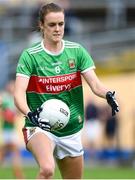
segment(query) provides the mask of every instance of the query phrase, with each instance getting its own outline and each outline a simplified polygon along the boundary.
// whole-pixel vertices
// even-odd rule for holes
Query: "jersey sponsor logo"
[[[81,86],[82,83],[81,78],[80,71],[76,72],[71,74],[55,76],[49,76],[45,77],[41,76],[31,76],[27,90],[27,92],[44,93],[50,93],[57,94],[64,91],[70,91],[70,90],[79,86]]]

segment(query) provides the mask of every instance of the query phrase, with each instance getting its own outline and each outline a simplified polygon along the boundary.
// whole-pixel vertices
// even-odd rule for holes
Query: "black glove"
[[[115,91],[113,92],[108,91],[106,94],[106,98],[109,105],[111,106],[112,110],[112,116],[113,116],[117,113],[115,112],[119,112],[119,107],[114,95],[115,95]]]
[[[49,131],[51,130],[51,125],[50,127],[49,120],[47,119],[43,119],[39,117],[39,115],[42,110],[42,108],[40,107],[38,108],[33,112],[29,112],[27,115],[27,116],[32,123],[37,126],[44,130]]]

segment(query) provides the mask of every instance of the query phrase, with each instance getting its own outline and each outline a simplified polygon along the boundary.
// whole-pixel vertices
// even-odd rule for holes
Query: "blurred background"
[[[85,81],[83,81],[84,87],[85,117],[86,120],[82,136],[85,152],[84,156],[85,160],[85,165],[89,167],[102,165],[103,163],[108,166],[129,167],[133,169],[135,168],[135,0],[54,0],[47,1],[43,0],[0,0],[0,75],[0,99],[1,104],[0,117],[0,136],[1,152],[2,147],[9,147],[14,154],[20,153],[21,156],[14,156],[22,159],[22,166],[27,165],[34,165],[31,154],[25,150],[22,134],[23,120],[23,116],[12,107],[14,114],[14,120],[8,123],[14,124],[14,128],[10,128],[6,126],[6,131],[14,130],[18,138],[13,142],[4,139],[5,125],[4,120],[9,117],[12,113],[6,112],[6,117],[2,113],[6,109],[4,103],[6,102],[2,99],[9,99],[8,105],[12,100],[5,97],[9,92],[7,87],[15,78],[16,66],[20,55],[23,49],[28,47],[33,43],[40,41],[41,37],[37,30],[38,10],[42,3],[51,2],[56,2],[65,8],[66,16],[65,39],[81,43],[90,53],[96,65],[96,73],[103,83],[111,89],[116,91],[116,96],[120,105],[120,111],[115,118],[111,118],[111,111],[106,102],[106,101],[93,95]],[[3,164],[4,167],[10,164],[10,156],[5,155],[6,160]],[[2,153],[0,153],[0,159],[2,162]],[[17,160],[16,166],[20,160]],[[10,106],[6,106],[10,109]],[[19,149],[16,151],[13,149]],[[1,172],[0,177],[2,177]]]

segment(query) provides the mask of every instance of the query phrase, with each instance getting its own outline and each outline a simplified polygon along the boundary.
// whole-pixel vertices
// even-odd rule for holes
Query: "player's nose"
[[[55,28],[56,31],[59,31],[59,25],[57,24]]]

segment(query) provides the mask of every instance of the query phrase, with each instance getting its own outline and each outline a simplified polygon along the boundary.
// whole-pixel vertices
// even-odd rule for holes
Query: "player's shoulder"
[[[81,48],[81,45],[79,43],[71,41],[65,40],[64,39],[65,48]]]
[[[25,49],[24,48],[24,52],[26,52],[30,54],[31,54],[42,51],[43,48],[42,47],[41,42],[37,42],[39,43],[35,43]]]

